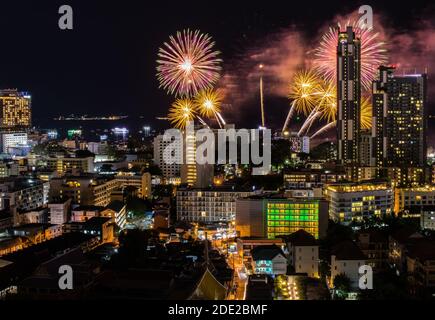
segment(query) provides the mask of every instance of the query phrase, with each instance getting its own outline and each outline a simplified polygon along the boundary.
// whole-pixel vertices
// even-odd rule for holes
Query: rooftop
[[[126,205],[125,203],[119,200],[115,200],[115,201],[110,202],[106,209],[108,209],[112,210],[116,212],[120,212]]]
[[[92,217],[92,218],[88,220],[84,223],[84,227],[86,228],[90,228],[99,227],[109,221],[111,221],[111,218],[107,217]]]
[[[254,261],[263,260],[271,260],[275,258],[276,256],[280,254],[285,257],[284,253],[282,251],[278,246],[274,245],[260,245],[262,246],[258,246],[251,250],[251,254]]]
[[[87,205],[82,205],[72,209],[72,211],[100,211],[104,209],[105,208],[101,206]]]
[[[359,247],[352,241],[348,240],[341,243],[333,247],[331,254],[335,256],[337,260],[365,260],[366,258],[365,256]]]
[[[285,237],[285,241],[290,243],[294,246],[314,246],[318,245],[316,239],[310,234],[304,230],[302,229],[301,229]]]

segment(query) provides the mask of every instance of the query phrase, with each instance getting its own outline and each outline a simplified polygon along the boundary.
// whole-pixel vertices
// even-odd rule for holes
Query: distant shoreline
[[[98,121],[102,120],[113,121],[122,120],[128,118],[128,116],[120,116],[112,115],[110,116],[104,116],[100,117],[96,116],[91,117],[87,116],[66,116],[68,117],[61,116],[53,118],[53,120],[58,121]]]

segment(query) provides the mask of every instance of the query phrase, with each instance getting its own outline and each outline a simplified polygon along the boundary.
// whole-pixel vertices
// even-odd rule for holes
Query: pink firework
[[[177,96],[191,97],[197,94],[201,90],[210,88],[219,80],[222,60],[218,58],[220,52],[213,50],[215,44],[207,34],[203,34],[199,31],[184,30],[181,32],[177,32],[176,36],[170,36],[170,41],[164,43],[163,47],[159,49],[157,64],[157,77],[160,83],[160,87]]]
[[[370,90],[372,80],[376,77],[377,68],[388,61],[385,47],[385,43],[379,40],[379,33],[373,31],[373,29],[364,28],[360,28],[356,22],[351,23],[348,21],[343,27],[339,22],[336,28],[331,27],[328,32],[323,35],[320,45],[316,48],[315,52],[314,67],[324,76],[325,80],[335,82],[336,76],[336,63],[337,59],[336,55],[338,40],[338,32],[343,30],[348,26],[352,26],[356,35],[361,41],[361,79],[364,90]]]

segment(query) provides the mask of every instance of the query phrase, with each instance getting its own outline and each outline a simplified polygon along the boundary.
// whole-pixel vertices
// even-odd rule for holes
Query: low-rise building
[[[18,221],[18,225],[36,223],[48,223],[48,209],[44,208],[37,208],[37,209],[25,212],[19,212],[16,216],[16,221]]]
[[[396,215],[400,213],[405,213],[413,208],[418,208],[423,209],[427,207],[431,207],[435,206],[435,186],[428,186],[415,187],[411,188],[395,188],[394,193],[394,212]]]
[[[176,193],[177,213],[178,220],[181,220],[193,222],[227,222],[234,221],[236,213],[236,199],[237,199],[249,196],[253,194],[253,192],[248,190],[232,187],[220,186],[222,187],[204,188],[179,188]]]
[[[65,157],[50,157],[46,159],[47,164],[47,168],[52,171],[56,171],[60,175],[64,175],[67,171],[78,170],[84,173],[94,173],[94,157]]]
[[[284,251],[285,249],[285,244],[281,238],[271,239],[260,238],[239,237],[237,240],[237,251],[242,260],[246,264],[251,264],[252,260],[251,251],[255,248],[259,246],[263,246],[274,245],[278,247]]]
[[[119,182],[111,177],[100,176],[92,174],[87,175],[71,176],[51,179],[50,184],[50,199],[71,199],[73,204],[85,205],[106,206],[111,202],[111,193],[119,187]]]
[[[426,206],[423,208],[421,208],[420,219],[420,225],[422,229],[435,230],[435,205],[431,206]]]
[[[3,161],[1,162],[0,163],[0,178],[3,178],[13,176],[18,176],[19,173],[18,168],[19,166],[17,162],[11,161]]]
[[[59,199],[58,201],[54,201],[48,204],[49,212],[49,222],[52,224],[62,224],[67,222],[70,214],[71,203],[71,199],[61,200]]]
[[[151,174],[148,172],[142,173],[138,173],[127,171],[119,171],[115,176],[115,180],[118,181],[121,188],[129,186],[137,187],[139,197],[144,198],[149,198],[151,195]]]
[[[306,188],[321,187],[327,184],[339,182],[346,179],[346,172],[335,172],[330,170],[318,169],[300,169],[298,170],[288,170],[284,172],[284,183],[287,188]]]
[[[350,282],[351,288],[356,289],[359,285],[359,280],[360,276],[359,269],[361,266],[366,265],[366,257],[355,243],[351,241],[344,241],[333,248],[331,254],[331,284],[333,284],[336,276],[343,274],[349,278]]]
[[[104,243],[112,242],[114,239],[114,228],[113,223],[111,218],[105,217],[93,217],[85,222],[83,225],[83,233],[86,234],[94,235],[98,236],[101,242]]]
[[[90,219],[94,217],[98,217],[100,216],[100,212],[104,209],[104,207],[98,206],[80,206],[73,208],[71,212],[71,221],[74,222],[85,222]]]
[[[388,257],[389,253],[388,236],[381,231],[374,229],[369,229],[358,232],[357,237],[357,244],[366,257],[366,261],[368,265],[372,267],[373,272],[378,272],[386,270],[388,267]]]
[[[112,222],[116,223],[121,229],[125,228],[127,217],[126,204],[121,201],[112,201],[108,206],[101,211],[100,216],[104,217],[108,217],[112,219]]]
[[[270,275],[287,274],[287,259],[282,250],[278,246],[272,245],[267,245],[265,246],[258,246],[252,249],[251,253],[253,264],[252,263],[253,274],[265,274]]]
[[[28,239],[34,244],[38,243],[55,238],[62,235],[62,227],[58,225],[35,223],[31,223],[29,224],[22,225],[11,229],[10,228],[9,233],[14,236],[26,237]]]
[[[425,239],[415,244],[410,246],[406,255],[407,272],[410,289],[412,294],[423,297],[431,297],[435,292],[435,242]]]
[[[391,267],[395,269],[399,274],[406,271],[406,257],[408,250],[409,244],[423,240],[423,236],[413,228],[409,227],[403,227],[389,235],[389,248],[388,261]]]
[[[319,277],[319,246],[316,240],[312,235],[302,229],[296,232],[285,238],[288,248],[289,263],[293,268],[294,272],[300,274],[300,273],[305,274],[310,277],[317,278]]]
[[[13,223],[16,225],[20,223],[20,218],[18,214],[21,212],[29,212],[44,207],[48,204],[49,184],[38,179],[32,179],[21,177],[16,177],[14,178],[5,178],[0,181],[0,210],[5,210],[12,213]]]

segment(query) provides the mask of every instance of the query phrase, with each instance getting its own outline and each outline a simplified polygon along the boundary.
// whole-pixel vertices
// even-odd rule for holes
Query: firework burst
[[[361,100],[361,108],[360,117],[361,121],[360,123],[361,125],[361,129],[370,129],[372,126],[372,108],[371,99],[368,95],[368,97],[363,97]]]
[[[320,89],[320,80],[317,73],[312,70],[304,70],[297,73],[294,78],[290,89],[289,99],[293,100],[294,112],[300,113],[306,115],[313,111],[316,105]]]
[[[166,89],[169,93],[184,97],[191,97],[197,94],[201,90],[210,88],[219,80],[222,60],[218,57],[220,52],[213,49],[215,44],[209,35],[201,33],[200,31],[183,30],[183,32],[177,32],[176,36],[170,36],[170,41],[165,43],[159,50],[157,64],[157,77],[160,83],[160,87]]]
[[[192,121],[195,117],[196,111],[193,101],[190,99],[183,98],[185,99],[177,99],[171,106],[169,110],[168,119],[174,127],[178,128],[183,129],[185,128],[188,121]]]
[[[361,41],[361,81],[363,86],[366,90],[370,90],[372,81],[375,77],[378,66],[387,63],[387,57],[385,47],[385,43],[379,40],[379,33],[374,32],[373,29],[362,28],[355,22],[348,21],[346,24],[342,24],[338,23],[337,27],[329,28],[329,31],[323,35],[320,45],[315,51],[314,67],[321,73],[326,80],[335,83],[336,75],[336,55],[338,40],[338,31],[345,29],[348,26],[352,26],[356,35]]]
[[[221,104],[222,100],[222,95],[220,90],[205,89],[199,92],[194,101],[196,106],[199,111],[200,115],[208,118],[215,117],[220,111]]]
[[[319,111],[321,114],[320,119],[328,122],[332,122],[336,120],[337,109],[336,94],[336,86],[331,82],[325,82],[322,86],[321,100],[319,104]]]

